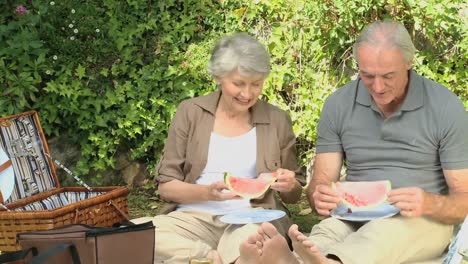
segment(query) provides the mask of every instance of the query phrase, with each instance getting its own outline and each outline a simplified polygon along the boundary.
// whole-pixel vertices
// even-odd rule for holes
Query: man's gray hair
[[[353,54],[356,60],[358,60],[358,49],[365,44],[375,46],[389,46],[398,48],[402,53],[405,63],[407,64],[413,60],[416,50],[409,34],[405,27],[399,22],[391,20],[385,20],[383,21],[377,21],[370,24],[365,27],[357,38],[353,48]]]
[[[245,33],[235,33],[231,35],[223,37],[217,44],[213,50],[208,66],[208,70],[211,75],[215,77],[225,77],[235,70],[239,70],[239,74],[246,76],[255,76],[259,75],[266,78],[270,72],[270,56],[265,47],[265,46],[249,35]]]

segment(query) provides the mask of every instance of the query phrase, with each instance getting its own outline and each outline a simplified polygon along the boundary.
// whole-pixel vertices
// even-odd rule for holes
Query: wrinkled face
[[[359,74],[364,84],[370,93],[377,106],[382,110],[386,109],[395,111],[400,107],[406,95],[406,90],[408,82],[408,70],[411,69],[412,63],[405,63],[402,53],[396,48],[384,46],[380,47],[376,47],[369,45],[363,45],[358,50],[358,55]]]
[[[242,112],[246,111],[255,104],[258,98],[262,91],[265,78],[262,76],[244,76],[240,74],[236,69],[235,71],[224,77],[220,77],[216,79],[220,86],[222,91],[222,95],[220,100],[222,100],[223,106],[233,112]]]

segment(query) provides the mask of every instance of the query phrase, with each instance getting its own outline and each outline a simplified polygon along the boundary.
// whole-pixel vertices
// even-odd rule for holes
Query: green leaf
[[[80,63],[76,69],[76,74],[80,80],[81,79],[85,76],[86,73],[84,72],[86,71],[84,67],[83,67]]]

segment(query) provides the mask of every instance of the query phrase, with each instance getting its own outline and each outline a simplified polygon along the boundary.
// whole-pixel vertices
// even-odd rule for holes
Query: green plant
[[[177,106],[184,99],[208,93],[217,87],[205,69],[211,49],[218,38],[226,33],[245,31],[255,36],[267,46],[272,58],[272,72],[266,83],[262,98],[290,112],[297,137],[301,164],[307,164],[312,156],[316,137],[316,127],[325,98],[331,93],[355,76],[356,68],[351,52],[354,39],[363,26],[377,19],[392,18],[402,21],[411,33],[418,49],[414,67],[419,73],[445,85],[460,97],[468,110],[467,74],[466,70],[468,49],[467,30],[468,5],[462,1],[369,0],[359,1],[326,0],[310,1],[276,0],[169,0],[165,1],[113,0],[63,0],[59,1],[31,0],[17,1],[7,0],[0,8],[0,114],[5,115],[33,109],[38,110],[44,130],[49,137],[64,134],[71,135],[72,143],[80,146],[81,158],[77,165],[69,164],[76,174],[97,185],[102,181],[100,172],[114,165],[117,151],[131,152],[133,158],[146,162],[153,169],[158,159],[166,138],[169,124]],[[24,6],[27,12],[15,12],[19,6]]]
[[[28,10],[24,5],[21,13],[14,10],[19,7],[8,2],[0,6],[0,83],[2,90],[2,95],[0,98],[1,114],[15,113],[30,108],[37,101],[40,96],[41,88],[44,84],[43,76],[49,74],[47,70],[47,62],[46,58],[48,49],[41,40],[39,35],[42,28],[49,26],[42,21],[42,16],[33,10]]]

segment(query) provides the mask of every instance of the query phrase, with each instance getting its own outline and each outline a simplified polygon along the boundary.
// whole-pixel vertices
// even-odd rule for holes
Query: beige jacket
[[[216,110],[221,93],[219,90],[208,95],[185,100],[179,106],[171,123],[166,144],[161,158],[156,168],[156,182],[167,182],[175,179],[193,184],[201,174],[207,162],[208,150],[211,134],[214,124]],[[284,111],[259,99],[252,109],[252,123],[256,127],[257,145],[257,157],[256,170],[257,174],[264,172],[272,172],[279,168],[285,168],[296,172],[296,176],[300,183],[304,182],[303,175],[297,163],[295,146],[296,140],[292,128],[292,123],[289,115]],[[261,207],[271,209],[279,209],[287,211],[283,204],[275,196],[275,191],[270,189],[261,199],[251,199],[252,207]],[[176,205],[172,204],[161,213],[166,213],[175,209]],[[289,221],[281,221],[281,229],[289,227]]]

